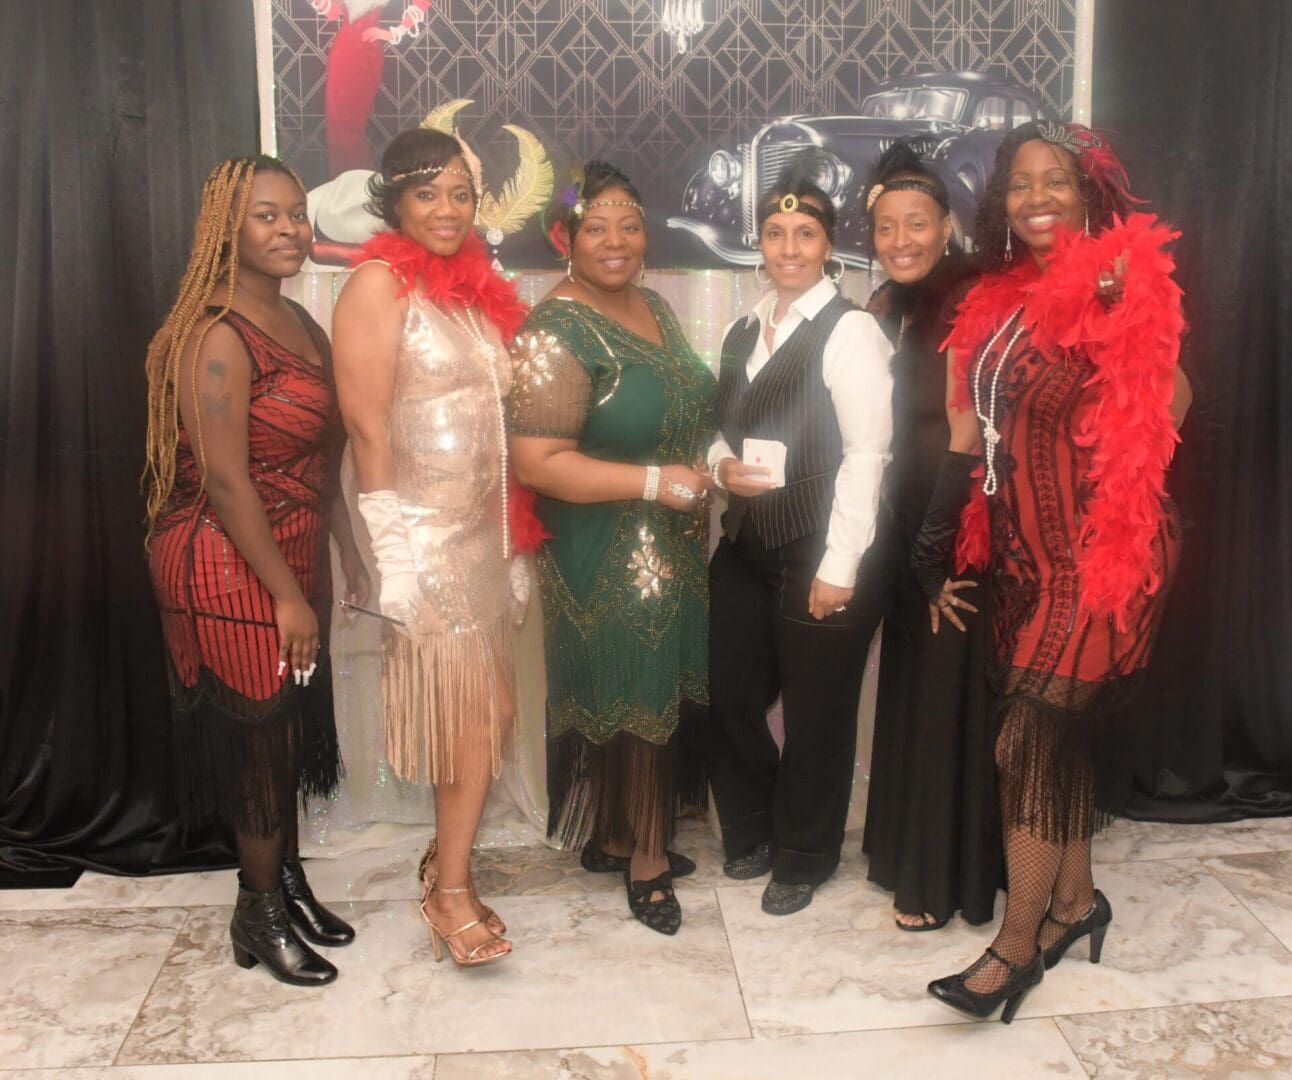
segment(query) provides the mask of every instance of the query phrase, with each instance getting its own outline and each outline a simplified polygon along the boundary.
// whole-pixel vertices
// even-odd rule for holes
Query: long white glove
[[[358,494],[357,504],[368,530],[380,578],[379,608],[382,614],[403,624],[397,629],[411,637],[425,632],[424,620],[425,608],[409,529],[403,518],[396,493],[390,489]]]

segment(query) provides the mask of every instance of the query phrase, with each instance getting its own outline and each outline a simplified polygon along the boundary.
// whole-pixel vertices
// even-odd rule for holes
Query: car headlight
[[[711,155],[708,164],[708,175],[711,182],[718,187],[727,187],[737,182],[741,174],[741,164],[730,152],[719,150]]]
[[[844,190],[852,178],[853,169],[832,154],[823,153],[818,155],[813,163],[815,174],[815,183],[833,200],[840,198]]]

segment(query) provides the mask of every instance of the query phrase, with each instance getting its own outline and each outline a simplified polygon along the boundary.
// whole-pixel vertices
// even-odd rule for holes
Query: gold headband
[[[585,203],[581,198],[571,208],[572,215],[580,220],[589,210],[600,207],[621,207],[633,209],[644,218],[644,210],[640,203],[632,200],[596,200]]]
[[[412,177],[422,175],[432,178],[442,173],[452,174],[466,179],[474,194],[476,187],[475,177],[468,171],[454,166],[427,165],[419,168],[392,175],[389,179],[389,183],[397,183]]]
[[[885,186],[877,182],[871,189],[867,197],[866,204],[866,212],[870,213],[879,197],[885,192]]]

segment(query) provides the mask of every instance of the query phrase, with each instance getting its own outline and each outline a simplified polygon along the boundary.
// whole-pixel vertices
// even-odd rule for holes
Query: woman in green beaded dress
[[[709,476],[699,463],[713,433],[714,378],[686,340],[671,309],[658,294],[635,285],[642,273],[646,241],[640,198],[625,175],[595,160],[562,210],[558,234],[569,255],[568,275],[533,311],[513,343],[512,456],[519,481],[538,492],[538,514],[550,535],[537,558],[544,610],[547,677],[549,833],[565,847],[582,844],[586,870],[623,872],[633,915],[658,932],[674,934],[682,921],[671,878],[694,870],[694,862],[668,850],[678,806],[704,804],[705,789],[699,731],[707,701],[707,539]]]

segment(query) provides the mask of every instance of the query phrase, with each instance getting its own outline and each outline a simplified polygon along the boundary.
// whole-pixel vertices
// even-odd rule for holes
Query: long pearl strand
[[[997,342],[1023,310],[1021,304],[1005,321],[988,342],[979,355],[972,381],[972,393],[976,417],[983,424],[984,458],[983,493],[988,496],[994,495],[998,489],[998,478],[995,467],[997,446],[1002,439],[996,425],[996,415],[999,379],[1009,355],[1025,327],[1021,320],[1001,355],[992,375],[987,412],[982,407],[981,373],[986,359]]]
[[[447,313],[465,335],[474,340],[485,363],[493,390],[500,444],[500,469],[502,500],[502,547],[504,560],[511,560],[509,508],[508,475],[508,448],[505,415],[497,369],[498,350],[486,337],[481,326],[477,322],[473,310],[469,307],[465,309],[465,319],[454,309]]]

